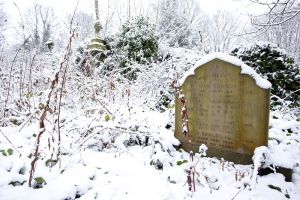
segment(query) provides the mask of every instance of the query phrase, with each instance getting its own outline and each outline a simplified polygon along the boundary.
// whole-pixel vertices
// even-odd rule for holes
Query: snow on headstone
[[[181,87],[186,98],[189,118],[189,130],[193,141],[189,145],[188,138],[182,135],[181,109],[181,105],[178,98],[176,100],[176,124],[175,135],[181,142],[184,149],[188,151],[192,150],[196,152],[201,144],[205,144],[208,148],[208,156],[222,157],[228,160],[244,164],[251,163],[254,149],[259,146],[267,146],[268,138],[270,91],[271,84],[266,80],[262,78],[250,67],[246,65],[240,60],[234,57],[221,53],[213,53],[200,60],[194,67],[190,69],[180,81]]]

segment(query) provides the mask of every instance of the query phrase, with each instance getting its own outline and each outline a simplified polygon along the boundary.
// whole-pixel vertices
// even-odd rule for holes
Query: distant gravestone
[[[191,136],[191,142],[189,145],[188,138],[182,134],[182,124],[181,113],[182,105],[177,96],[176,99],[176,112],[175,117],[176,124],[175,131],[175,135],[181,142],[182,148],[188,151],[198,152],[200,144],[205,144],[208,148],[208,156],[221,157],[225,159],[236,163],[247,164],[251,163],[254,149],[259,146],[267,146],[268,140],[269,111],[270,97],[270,90],[271,84],[257,75],[254,70],[235,57],[220,53],[215,53],[206,56],[201,60],[191,69],[187,73],[180,81],[181,88],[187,101],[187,108],[189,119],[189,128]]]

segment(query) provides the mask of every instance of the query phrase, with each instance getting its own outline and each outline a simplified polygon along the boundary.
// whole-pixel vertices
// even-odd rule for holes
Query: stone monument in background
[[[100,22],[99,13],[99,9],[98,0],[95,0],[95,9],[96,21],[94,25],[95,33],[95,37],[90,40],[92,41],[88,44],[87,48],[92,54],[96,54],[101,53],[106,50],[106,47],[103,40],[100,37],[100,31],[102,30],[102,26]]]
[[[191,143],[187,142],[189,137],[185,137],[182,133],[181,111],[182,105],[176,96],[175,135],[180,141],[184,150],[189,151],[198,152],[200,144],[205,144],[208,148],[208,156],[222,157],[227,160],[243,164],[251,164],[254,149],[259,146],[267,146],[268,138],[270,91],[271,84],[257,75],[254,70],[235,57],[220,53],[215,53],[206,56],[196,64],[193,68],[188,71],[186,76],[180,80],[181,88],[187,101],[187,108],[189,119],[189,127]]]

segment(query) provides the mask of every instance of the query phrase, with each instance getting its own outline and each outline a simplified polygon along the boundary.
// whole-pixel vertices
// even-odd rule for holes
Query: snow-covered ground
[[[278,163],[282,163],[290,167],[294,167],[293,182],[285,182],[283,174],[275,173],[254,179],[253,165],[239,165],[215,158],[201,157],[198,153],[192,162],[189,154],[181,150],[176,151],[173,145],[178,145],[178,141],[174,136],[174,117],[172,108],[162,113],[151,110],[146,107],[135,107],[130,110],[126,107],[116,106],[114,118],[108,119],[106,112],[98,112],[88,115],[83,110],[65,112],[62,117],[62,151],[61,162],[52,167],[46,166],[53,144],[48,149],[48,140],[52,133],[45,133],[41,144],[40,159],[37,163],[36,170],[34,177],[42,177],[45,181],[42,188],[38,189],[29,188],[28,183],[30,164],[38,130],[36,121],[27,125],[19,131],[22,126],[1,127],[0,158],[0,200],[35,199],[97,199],[106,200],[117,199],[121,200],[144,199],[158,200],[177,199],[274,199],[300,199],[300,122],[293,118],[278,112],[272,112],[270,117],[269,150],[270,157]],[[188,191],[187,176],[187,171],[191,166],[195,166],[196,192]],[[4,135],[12,142],[14,146],[8,142]],[[7,149],[14,150],[8,153]]]
[[[53,93],[51,97],[50,108],[45,119],[45,131],[41,136],[40,148],[33,178],[33,187],[28,187],[29,176],[36,146],[37,137],[42,130],[39,129],[39,119],[48,97],[50,83],[59,66],[58,55],[37,55],[32,71],[33,86],[31,91],[29,76],[26,72],[22,96],[18,87],[20,83],[18,68],[13,69],[13,83],[7,103],[6,118],[1,119],[0,136],[0,200],[45,200],[79,199],[122,200],[148,199],[155,200],[210,199],[260,199],[300,199],[300,121],[286,109],[279,111],[272,111],[270,115],[269,148],[258,148],[254,161],[256,165],[239,165],[216,158],[202,157],[198,152],[192,161],[188,152],[174,149],[180,143],[174,136],[174,102],[162,107],[164,101],[171,101],[170,86],[175,77],[182,77],[182,73],[190,68],[201,58],[201,54],[190,50],[176,48],[168,50],[165,55],[170,54],[171,58],[147,67],[137,65],[141,70],[136,80],[130,82],[118,73],[112,74],[108,78],[100,75],[96,68],[93,76],[87,78],[76,66],[70,65],[68,72],[62,100],[59,124],[61,136],[60,157],[57,163],[59,148],[57,121],[57,99]],[[286,182],[283,174],[273,173],[262,177],[257,175],[257,169],[263,160],[266,165],[273,164],[294,169],[293,182]],[[7,95],[7,87],[9,80],[9,70],[2,70],[0,102],[5,102]],[[195,192],[189,191],[188,172],[192,168],[194,172]],[[263,152],[266,159],[261,160]],[[60,89],[58,84],[57,93]]]

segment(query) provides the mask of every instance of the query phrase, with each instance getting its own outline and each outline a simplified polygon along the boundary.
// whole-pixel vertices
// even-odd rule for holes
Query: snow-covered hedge
[[[139,67],[143,66],[143,68],[154,60],[158,55],[158,37],[153,24],[150,23],[148,18],[140,16],[130,19],[122,25],[120,32],[113,36],[106,37],[106,41],[110,51],[101,68],[102,69],[102,73],[107,75],[113,72],[114,73],[117,71],[130,80],[135,80],[137,77],[137,72],[140,71]],[[139,65],[138,69],[135,65]]]
[[[139,63],[145,63],[153,60],[157,56],[158,52],[158,37],[155,31],[154,25],[149,22],[149,19],[140,16],[135,18],[128,20],[122,27],[121,33],[117,36],[116,46],[118,50],[124,52],[128,59],[135,61]]]
[[[291,106],[295,107],[299,106],[300,94],[300,73],[299,66],[295,64],[294,59],[287,55],[286,51],[280,48],[275,44],[264,42],[258,42],[245,46],[241,46],[234,49],[230,54],[236,56],[247,64],[255,69],[257,73],[261,74],[264,78],[268,79],[272,84],[271,92],[273,96],[272,100],[272,106],[278,105],[284,98],[285,102],[289,101]]]

